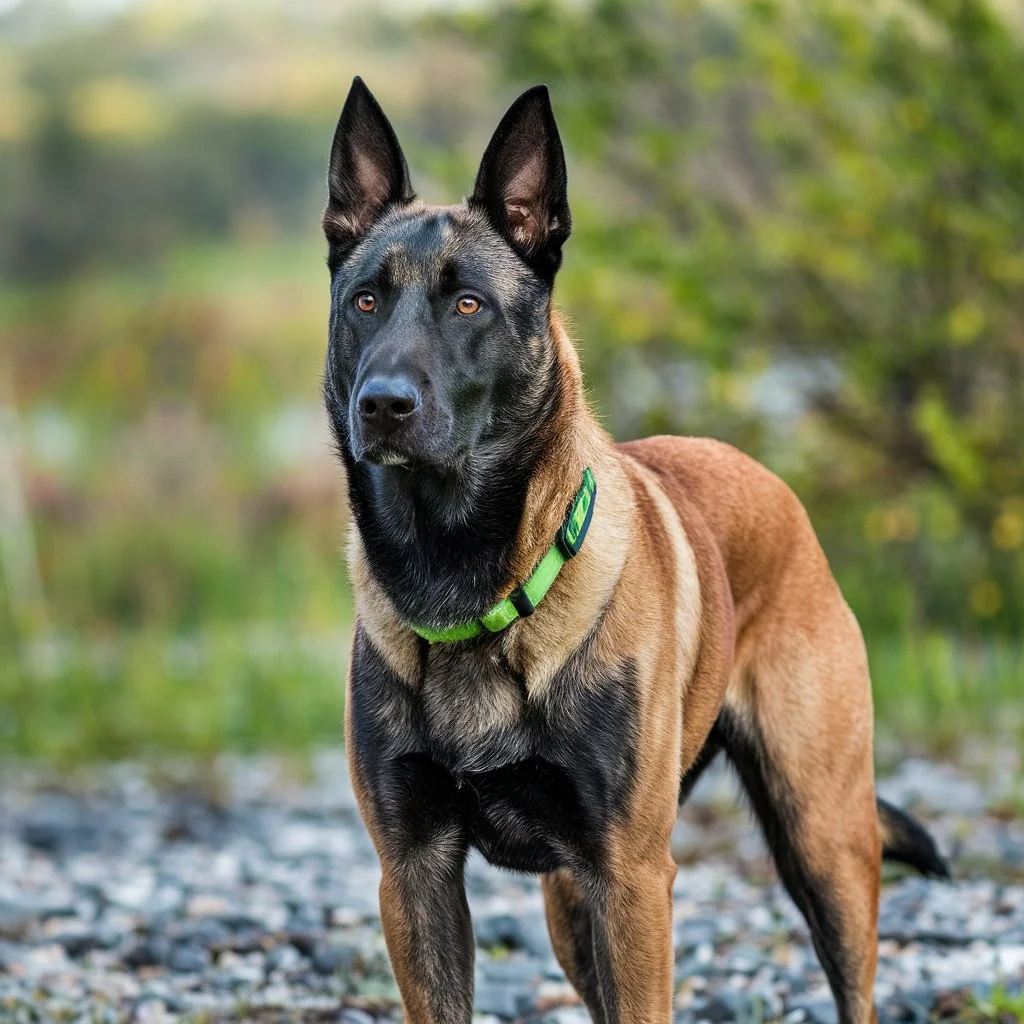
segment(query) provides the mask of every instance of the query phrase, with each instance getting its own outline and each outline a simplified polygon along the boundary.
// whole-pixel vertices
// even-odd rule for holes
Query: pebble
[[[341,753],[329,750],[314,755],[310,777],[300,783],[284,763],[268,757],[225,757],[217,765],[216,799],[207,799],[186,768],[169,772],[159,786],[139,765],[123,764],[89,770],[71,786],[20,765],[4,770],[0,796],[0,1020],[160,1024],[247,1019],[238,1008],[249,1007],[253,1020],[320,1019],[360,1024],[401,1019],[376,905],[380,866],[357,814]],[[1024,805],[1020,770],[1003,761],[990,791],[985,774],[912,759],[879,783],[880,793],[915,810],[954,858],[958,881],[953,885],[896,875],[883,889],[876,998],[882,1022],[919,1022],[956,1013],[970,997],[1024,989],[1024,821],[1006,811]],[[776,880],[757,832],[735,800],[727,774],[713,770],[700,782],[680,816],[673,847],[682,864],[675,882],[675,1012],[677,1024],[781,1021],[785,1024],[837,1024],[837,1015],[802,920]],[[475,1023],[584,1024],[589,1018],[552,954],[538,879],[497,871],[473,854],[465,871],[477,942]]]

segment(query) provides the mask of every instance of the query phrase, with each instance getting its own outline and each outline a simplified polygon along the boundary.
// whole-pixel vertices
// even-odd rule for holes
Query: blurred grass
[[[111,643],[52,642],[28,649],[21,671],[16,670],[0,688],[0,734],[8,740],[7,751],[16,756],[38,758],[65,769],[90,760],[189,755],[204,759],[225,750],[248,752],[263,750],[303,754],[318,746],[342,743],[343,685],[348,656],[347,633],[295,636],[270,625],[238,634],[220,630],[193,636],[171,636],[158,632],[121,634]]]
[[[888,739],[938,755],[954,755],[965,741],[980,734],[990,737],[995,744],[1017,741],[1024,751],[1024,709],[1021,702],[1021,689],[1024,678],[1024,644],[1014,639],[969,640],[942,633],[923,633],[899,637],[867,637],[878,731]]]

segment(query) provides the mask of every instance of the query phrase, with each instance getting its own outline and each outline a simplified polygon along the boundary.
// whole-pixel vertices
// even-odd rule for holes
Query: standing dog
[[[752,802],[786,887],[805,916],[844,1023],[871,1021],[882,852],[939,876],[946,872],[927,833],[902,813],[875,799],[872,762],[872,703],[864,645],[799,500],[778,478],[733,448],[710,440],[663,437],[615,445],[588,410],[578,358],[552,306],[552,286],[570,230],[563,153],[545,87],[530,89],[507,112],[486,149],[471,197],[459,206],[433,207],[417,203],[393,128],[358,77],[349,93],[334,137],[325,214],[332,298],[324,397],[347,478],[354,525],[349,552],[358,612],[347,698],[347,750],[358,803],[381,860],[380,910],[386,940],[409,1022],[469,1022],[472,1008],[474,943],[463,881],[470,846],[501,867],[542,874],[548,924],[556,955],[596,1022],[669,1022],[673,983],[671,835],[678,805],[719,750],[725,750]]]

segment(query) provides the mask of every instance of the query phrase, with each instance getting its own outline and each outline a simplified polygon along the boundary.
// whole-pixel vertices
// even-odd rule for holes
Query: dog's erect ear
[[[505,114],[488,145],[479,170],[470,204],[484,209],[493,225],[540,277],[551,282],[561,263],[563,245],[570,233],[571,221],[567,198],[567,182],[564,156],[546,85],[539,85],[522,94]]]
[[[406,162],[393,129],[381,108],[362,80],[358,75],[353,81],[334,135],[328,173],[328,203],[323,216],[323,226],[331,248],[330,262],[334,265],[341,260],[388,206],[394,203],[409,203],[414,197]]]

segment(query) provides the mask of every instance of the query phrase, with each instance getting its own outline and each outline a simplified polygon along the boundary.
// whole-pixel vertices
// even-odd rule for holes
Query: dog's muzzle
[[[359,389],[354,401],[353,427],[361,458],[367,461],[385,464],[400,464],[406,460],[403,456],[410,434],[422,414],[422,393],[409,378],[403,375],[388,376],[376,375],[366,380]]]

